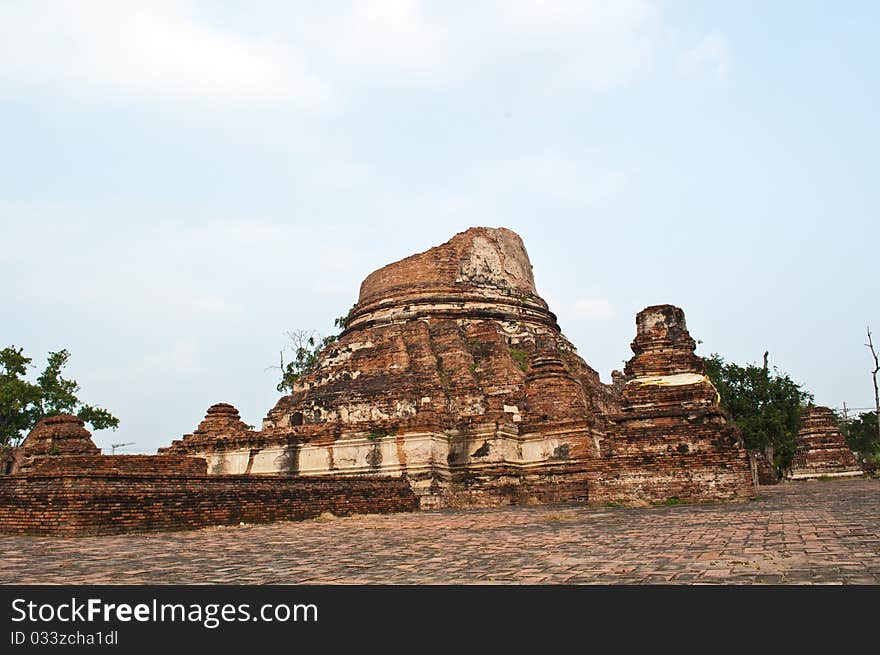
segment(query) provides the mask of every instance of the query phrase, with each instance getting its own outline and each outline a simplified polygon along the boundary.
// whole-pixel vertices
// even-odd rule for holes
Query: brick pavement
[[[763,498],[754,502],[633,508],[590,508],[572,505],[516,507],[324,518],[301,522],[204,529],[198,531],[81,538],[0,536],[0,583],[235,583],[389,583],[393,584],[672,583],[795,583],[880,584],[880,479],[790,483],[762,489]]]

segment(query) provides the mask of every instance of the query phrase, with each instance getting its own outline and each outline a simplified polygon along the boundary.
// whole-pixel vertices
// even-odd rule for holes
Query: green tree
[[[811,402],[814,397],[788,376],[774,368],[772,374],[766,365],[762,367],[750,364],[744,367],[726,361],[716,353],[704,359],[707,373],[719,393],[721,405],[742,434],[747,448],[764,451],[779,470],[789,468],[796,449],[797,434],[800,428],[802,407]]]
[[[300,378],[318,369],[320,355],[324,348],[336,341],[337,335],[322,337],[315,331],[296,330],[287,333],[294,356],[292,360],[285,364],[284,357],[284,351],[281,352],[281,364],[282,378],[276,389],[281,392],[292,392],[295,384]]]
[[[119,420],[105,409],[83,403],[76,397],[80,389],[77,381],[63,378],[62,371],[71,357],[67,350],[49,353],[46,367],[34,383],[27,381],[26,376],[32,360],[23,354],[23,349],[11,346],[0,350],[0,445],[15,445],[42,417],[65,413],[77,415],[96,430],[118,427]]]
[[[848,446],[860,456],[870,460],[880,459],[880,440],[878,440],[877,415],[875,411],[861,413],[856,417],[840,421],[840,428],[846,439]]]
[[[345,316],[341,316],[334,319],[334,326],[341,331],[337,334],[333,334],[323,337],[313,330],[295,330],[286,333],[291,344],[287,348],[293,351],[293,359],[285,364],[283,349],[280,354],[280,369],[282,373],[282,377],[277,387],[278,392],[292,392],[295,384],[300,378],[318,369],[320,361],[320,356],[323,350],[337,341],[341,333],[346,329],[353,310],[354,305]]]
[[[27,430],[34,425],[40,412],[41,389],[24,378],[31,360],[23,354],[23,349],[12,346],[0,350],[0,445],[8,445],[17,443],[22,432]]]

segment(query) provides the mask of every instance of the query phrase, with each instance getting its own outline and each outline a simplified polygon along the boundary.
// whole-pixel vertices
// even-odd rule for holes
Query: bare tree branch
[[[878,440],[880,444],[880,390],[878,390],[878,381],[877,376],[880,369],[880,360],[872,342],[872,333],[868,325],[867,330],[868,343],[864,345],[869,348],[874,361],[874,367],[872,371],[872,379],[874,388],[875,400],[875,415],[877,424]]]

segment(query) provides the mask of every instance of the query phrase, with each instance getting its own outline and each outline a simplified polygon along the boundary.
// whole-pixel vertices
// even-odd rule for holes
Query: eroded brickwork
[[[752,466],[719,408],[717,394],[704,373],[679,307],[653,306],[638,315],[633,358],[613,385],[605,385],[560,331],[554,316],[536,290],[531,264],[520,237],[506,229],[472,228],[435,248],[383,267],[366,278],[342,336],[321,354],[318,371],[305,377],[269,412],[260,431],[245,430],[240,425],[199,430],[172,445],[166,452],[205,456],[212,474],[285,473],[312,476],[339,474],[407,476],[424,507],[507,502],[540,502],[546,498],[645,503],[667,498],[726,499],[753,495]]]
[[[836,416],[831,408],[818,406],[809,406],[804,411],[802,417],[802,426],[798,436],[797,448],[788,477],[792,479],[805,479],[823,477],[845,477],[862,475],[862,471],[854,455],[847,445],[844,437],[839,429]]]
[[[35,475],[90,474],[188,476],[203,476],[207,474],[207,463],[203,458],[175,455],[88,455],[76,456],[38,457],[34,459],[28,472]]]
[[[30,534],[73,536],[159,530],[191,529],[207,526],[305,519],[329,512],[338,515],[408,511],[416,507],[416,498],[403,478],[332,478],[309,479],[274,476],[208,476],[206,458],[177,454],[100,456],[81,420],[64,416],[42,419],[22,444],[26,464],[15,474],[2,476],[0,487],[0,532]],[[219,430],[248,430],[230,405],[214,405],[195,434],[213,444]]]
[[[345,332],[323,357],[320,371],[302,382],[292,395],[282,398],[264,422],[264,429],[281,434],[288,431],[304,439],[327,432],[328,422],[345,431],[380,431],[389,427],[455,429],[468,422],[510,422],[522,415],[525,398],[524,387],[529,359],[540,346],[554,351],[580,387],[589,410],[599,412],[611,402],[609,391],[560,332],[555,317],[535,290],[530,261],[519,237],[507,229],[472,228],[443,245],[385,267],[366,278]]]
[[[717,392],[706,374],[702,360],[694,354],[695,342],[688,332],[683,310],[669,305],[647,307],[636,316],[637,335],[632,344],[634,355],[625,366],[620,411],[610,417],[612,427],[605,443],[606,455],[596,488],[602,499],[618,502],[636,498],[649,502],[662,502],[671,498],[692,500],[741,498],[755,495],[753,466],[738,434],[720,408]]]
[[[182,440],[176,440],[168,447],[159,449],[159,453],[173,452],[180,449],[179,445],[185,440],[189,447],[210,450],[220,450],[236,444],[249,443],[255,439],[257,435],[240,418],[239,412],[233,405],[226,403],[218,403],[208,408],[205,418],[192,434],[184,435]]]
[[[59,456],[82,455],[88,456],[99,455],[101,451],[92,441],[90,432],[84,428],[84,421],[76,416],[61,414],[41,419],[26,437],[17,450],[16,455],[16,464],[13,468],[13,472],[26,472],[32,465],[35,458],[50,456]]]
[[[73,536],[168,530],[192,529],[206,526],[307,519],[328,512],[340,516],[358,513],[384,513],[414,510],[417,504],[412,491],[404,480],[389,478],[293,478],[274,476],[179,476],[88,473],[11,475],[0,478],[0,533]]]
[[[403,511],[421,507],[572,502],[628,504],[739,499],[755,496],[754,465],[718,405],[718,394],[705,374],[680,308],[665,304],[647,308],[637,316],[632,360],[606,386],[561,332],[552,313],[536,291],[531,265],[520,237],[507,229],[471,228],[442,245],[387,266],[368,276],[339,340],[320,353],[318,370],[298,380],[292,393],[280,399],[257,431],[243,423],[232,404],[212,405],[198,428],[153,456],[101,456],[76,417],[56,417],[37,426],[22,446],[24,475],[5,476],[0,489],[0,529],[43,534],[78,534],[185,528],[208,525],[307,518],[328,511],[335,513]]]

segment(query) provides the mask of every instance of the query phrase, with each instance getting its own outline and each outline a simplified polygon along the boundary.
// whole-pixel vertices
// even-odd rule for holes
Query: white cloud
[[[123,0],[95,0],[91,1],[3,3],[0,7],[0,81],[37,89],[59,88],[75,97],[83,95],[135,97],[141,100],[164,100],[211,102],[252,105],[270,102],[287,102],[307,110],[318,110],[329,102],[329,90],[291,52],[272,38],[241,35],[216,27],[182,2],[134,2]]]
[[[49,209],[36,222],[20,221],[10,228],[10,237],[23,243],[40,242],[43,254],[53,262],[53,267],[34,267],[28,249],[11,250],[1,257],[6,265],[29,271],[18,283],[0,295],[36,306],[56,306],[60,301],[77,311],[94,314],[107,313],[133,322],[156,321],[164,325],[189,323],[201,325],[244,320],[275,293],[304,298],[315,293],[352,293],[352,281],[360,272],[363,252],[346,244],[336,244],[333,228],[242,220],[188,225],[170,222],[128,227],[118,231],[80,221],[75,226],[70,220],[60,219]],[[62,295],[58,293],[57,270],[64,270],[69,280]],[[79,244],[79,248],[69,248],[73,240]]]
[[[335,46],[336,72],[341,79],[352,76],[397,80],[447,82],[456,80],[494,78],[498,70],[511,65],[527,76],[535,74],[528,68],[537,64],[541,72],[538,82],[549,83],[562,76],[571,83],[603,88],[625,82],[648,64],[659,32],[659,16],[650,0],[520,0],[516,2],[491,0],[460,5],[402,0],[355,0],[350,11],[340,22]],[[516,76],[516,84],[525,84],[523,77]]]
[[[720,79],[725,78],[731,65],[731,56],[728,38],[722,33],[715,31],[708,34],[695,46],[681,53],[678,58],[677,67],[680,74],[687,75],[711,74]]]
[[[222,9],[189,1],[84,0],[51,2],[35,0],[0,4],[0,84],[68,97],[116,97],[184,106],[194,102],[214,108],[250,108],[279,103],[310,111],[326,111],[368,81],[444,84],[467,81],[495,83],[506,76],[508,84],[536,99],[543,87],[557,93],[576,88],[601,89],[626,83],[649,66],[660,29],[660,18],[651,0],[588,1],[558,0],[522,0],[513,3],[490,0],[463,5],[406,0],[357,0],[344,4],[250,4],[245,12],[224,14]]]
[[[503,27],[500,35],[512,48],[530,56],[546,56],[547,62],[542,67],[551,87],[558,92],[573,86],[594,92],[627,84],[650,68],[661,34],[660,15],[653,2],[646,0],[621,0],[613,2],[602,0],[522,0],[512,4],[501,2],[494,4],[492,14],[501,17],[500,23]]]
[[[450,63],[451,41],[447,26],[432,20],[424,10],[423,4],[412,0],[358,0],[353,3],[350,13],[342,20],[337,53],[341,66],[353,74],[373,76],[430,76],[445,74]]]

